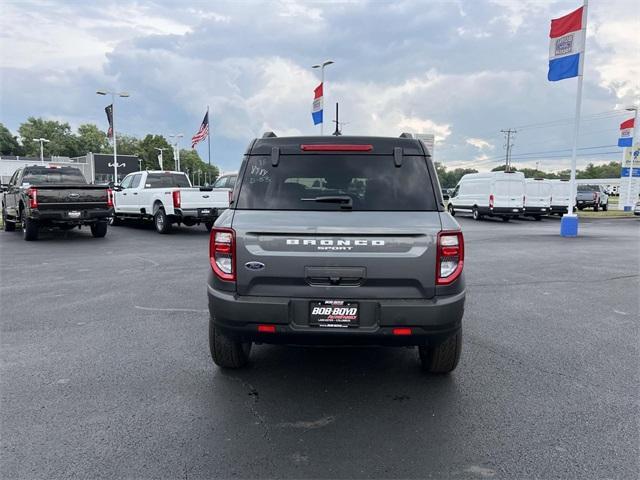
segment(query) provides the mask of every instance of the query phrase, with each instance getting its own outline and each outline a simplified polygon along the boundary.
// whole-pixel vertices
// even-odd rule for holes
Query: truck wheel
[[[156,229],[158,233],[163,234],[167,234],[171,230],[171,226],[163,207],[159,207],[154,215],[154,224]]]
[[[599,210],[599,204],[595,204],[593,207],[593,211],[596,212],[600,211]]]
[[[506,216],[503,216],[502,218],[503,222],[508,222],[510,221],[510,217]]]
[[[455,210],[452,204],[450,203],[449,203],[447,208],[449,213],[451,216],[455,216]]]
[[[608,202],[606,203],[602,206],[602,210],[604,211],[608,211]]]
[[[472,211],[472,216],[474,220],[479,221],[482,219],[482,214],[481,216],[477,208],[478,207],[474,207]]]
[[[430,373],[441,374],[446,374],[452,372],[457,367],[461,355],[462,345],[462,331],[461,329],[438,345],[430,347],[426,346],[419,346],[419,355],[423,370]]]
[[[235,369],[244,367],[247,363],[249,358],[251,347],[251,343],[242,343],[231,338],[223,334],[217,330],[211,318],[209,324],[209,343],[211,356],[215,364],[222,368]]]
[[[214,224],[213,222],[205,222],[205,226],[208,232],[211,232],[212,229]]]
[[[21,213],[21,219],[23,234],[23,239],[26,241],[34,241],[38,239],[39,230],[39,226],[37,222],[28,218],[23,210]]]
[[[95,223],[90,226],[93,237],[98,238],[103,238],[107,234],[108,226],[107,222],[97,222]]]
[[[7,221],[5,209],[3,207],[2,212],[2,219],[4,231],[11,232],[15,231],[16,226],[15,222],[13,222]]]
[[[534,220],[537,221],[541,221],[542,219],[543,218],[539,215],[535,215],[537,216],[534,216]]]

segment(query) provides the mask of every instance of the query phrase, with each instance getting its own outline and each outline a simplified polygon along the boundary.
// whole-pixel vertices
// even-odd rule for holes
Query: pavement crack
[[[490,287],[513,286],[519,286],[543,284],[567,284],[569,283],[574,284],[576,279],[568,279],[566,280],[536,280],[515,282],[497,283],[467,283],[467,287]],[[603,281],[609,281],[625,279],[634,278],[640,277],[637,273],[633,275],[627,275],[611,277],[603,279]]]
[[[270,432],[268,424],[264,416],[259,413],[257,406],[260,398],[258,390],[251,384],[238,377],[229,376],[229,378],[240,383],[245,388],[249,391],[247,394],[250,398],[248,402],[245,403],[249,411],[254,418],[256,423],[263,428],[263,437],[268,440],[270,439]]]

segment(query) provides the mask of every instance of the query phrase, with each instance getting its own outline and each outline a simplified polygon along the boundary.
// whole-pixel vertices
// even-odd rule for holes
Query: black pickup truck
[[[113,193],[107,185],[89,185],[81,171],[74,167],[40,166],[27,166],[16,171],[7,185],[2,185],[2,218],[5,231],[15,231],[17,224],[21,224],[24,239],[28,241],[37,240],[41,227],[55,227],[65,230],[86,225],[90,226],[93,237],[104,237],[107,232],[107,222],[113,214]]]

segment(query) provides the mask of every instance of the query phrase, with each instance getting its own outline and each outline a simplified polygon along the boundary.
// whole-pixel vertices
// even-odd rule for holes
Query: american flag
[[[209,121],[208,117],[209,111],[208,113],[208,109],[198,131],[192,138],[192,148],[195,148],[195,146],[209,135]]]

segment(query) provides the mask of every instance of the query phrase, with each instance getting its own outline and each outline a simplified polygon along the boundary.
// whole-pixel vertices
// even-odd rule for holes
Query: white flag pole
[[[570,193],[568,205],[568,215],[573,215],[577,195],[576,186],[577,147],[578,141],[580,122],[582,95],[584,71],[584,60],[586,52],[586,37],[588,0],[584,0],[582,23],[582,27],[585,31],[584,36],[584,41],[583,50],[580,55],[580,61],[577,88],[576,104],[574,126],[570,181]]]

